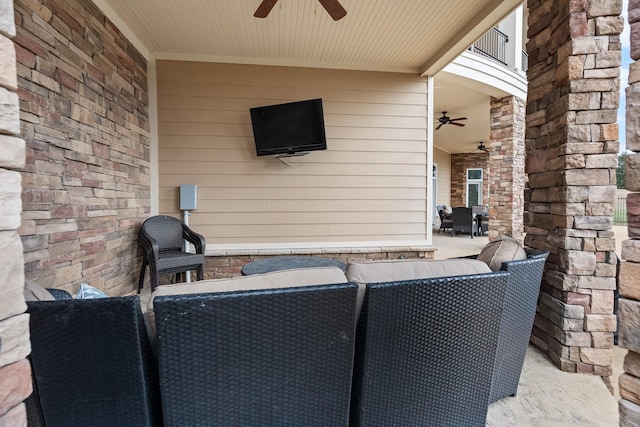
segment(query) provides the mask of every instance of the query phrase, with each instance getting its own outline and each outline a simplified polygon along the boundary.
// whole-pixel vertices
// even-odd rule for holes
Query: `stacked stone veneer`
[[[27,143],[27,159],[23,174],[23,221],[20,230],[24,247],[26,277],[49,287],[57,287],[73,292],[82,281],[104,290],[110,295],[120,295],[134,290],[140,264],[137,241],[137,229],[149,212],[149,129],[146,61],[89,0],[15,0],[17,68],[22,134]]]
[[[615,171],[619,146],[616,120],[619,97],[619,70],[621,59],[619,34],[623,27],[622,0],[553,1],[529,0],[529,22],[527,50],[529,55],[529,85],[526,121],[526,167],[529,188],[525,195],[525,245],[551,251],[545,270],[532,341],[547,352],[562,370],[607,376],[612,374],[612,348],[616,319],[613,312],[617,260],[612,227],[616,189]]]
[[[488,178],[490,173],[489,166],[489,154],[481,152],[470,152],[472,153],[455,154],[451,155],[451,182],[450,186],[451,190],[450,201],[452,207],[466,206],[467,200],[466,188],[467,178],[467,169],[472,168],[476,169],[481,168],[483,171],[483,197],[486,205],[489,205],[489,182]]]
[[[630,64],[629,85],[626,90],[626,149],[632,151],[625,163],[625,188],[631,191],[627,197],[628,240],[622,241],[622,248],[619,281],[619,344],[629,350],[624,361],[624,373],[619,377],[620,398],[620,426],[640,426],[640,62],[637,61],[640,57],[640,0],[629,0],[629,21],[631,28],[631,58],[636,61]]]
[[[524,172],[525,154],[525,102],[514,96],[499,99],[491,98],[490,123],[491,131],[490,135],[489,188],[489,240],[493,239],[500,235],[509,235],[522,242],[523,238],[523,229],[524,193],[526,176]]]
[[[25,158],[25,142],[20,138],[19,99],[17,93],[16,62],[15,49],[12,41],[15,31],[12,0],[0,0],[0,201],[0,252],[4,260],[0,264],[0,276],[3,280],[0,284],[0,426],[22,427],[27,425],[25,407],[22,402],[31,392],[31,375],[30,366],[26,358],[30,351],[28,317],[25,313],[26,307],[23,295],[24,279],[22,245],[17,230],[20,224],[21,198],[21,177],[18,170],[24,166]]]
[[[242,267],[246,264],[256,260],[277,256],[299,255],[304,256],[315,256],[329,258],[341,261],[346,264],[350,262],[357,262],[379,260],[404,259],[434,259],[434,252],[432,249],[426,250],[418,250],[414,248],[396,248],[393,250],[387,250],[380,248],[364,248],[360,250],[340,251],[315,250],[311,249],[294,253],[290,251],[280,253],[276,250],[272,251],[270,255],[255,255],[257,254],[237,255],[213,254],[205,258],[205,279],[217,279],[235,277],[240,276]]]

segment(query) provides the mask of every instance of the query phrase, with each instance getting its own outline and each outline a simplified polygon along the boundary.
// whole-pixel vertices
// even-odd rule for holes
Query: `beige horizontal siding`
[[[198,184],[198,209],[190,216],[190,224],[206,237],[208,243],[275,243],[422,240],[426,236],[426,81],[416,76],[401,74],[224,64],[159,61],[157,66],[158,86],[159,205],[161,213],[179,216],[179,185]],[[323,99],[327,140],[327,150],[287,159],[288,165],[271,156],[256,157],[249,108],[318,97]]]

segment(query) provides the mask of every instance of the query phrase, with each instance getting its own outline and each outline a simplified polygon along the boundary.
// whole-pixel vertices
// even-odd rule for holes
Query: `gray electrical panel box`
[[[184,184],[180,186],[180,210],[185,211],[197,210],[197,185],[193,184]]]

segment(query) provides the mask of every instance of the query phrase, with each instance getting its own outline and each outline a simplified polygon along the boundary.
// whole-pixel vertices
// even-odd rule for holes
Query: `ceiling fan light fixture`
[[[443,125],[450,124],[461,127],[463,127],[466,125],[463,123],[458,123],[458,122],[463,120],[467,120],[467,117],[463,117],[453,118],[453,119],[448,116],[446,111],[442,111],[442,117],[438,118],[439,123],[437,127],[434,129],[436,130],[440,129]]]
[[[488,152],[489,150],[490,149],[486,146],[485,146],[483,141],[481,141],[477,147],[477,149],[481,151]]]
[[[337,21],[343,18],[347,13],[343,6],[339,2],[338,0],[318,0],[324,8],[334,21]],[[259,18],[266,18],[269,14],[275,5],[278,0],[262,0],[262,1],[256,10],[253,16]]]

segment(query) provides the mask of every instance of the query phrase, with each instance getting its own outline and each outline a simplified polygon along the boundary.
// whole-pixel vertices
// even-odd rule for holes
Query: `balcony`
[[[493,28],[478,39],[473,45],[469,47],[470,51],[495,61],[507,67],[506,50],[506,44],[509,40],[508,36],[496,28]]]

